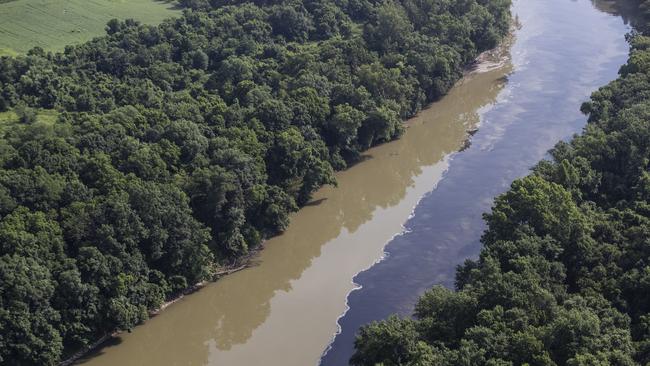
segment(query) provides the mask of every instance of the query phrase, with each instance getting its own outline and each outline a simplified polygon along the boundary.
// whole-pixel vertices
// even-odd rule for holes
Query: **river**
[[[334,334],[340,332],[322,362],[326,365],[345,365],[351,353],[354,333],[362,323],[396,312],[408,315],[418,294],[435,283],[451,284],[455,265],[479,253],[478,239],[482,230],[481,213],[489,209],[493,197],[507,188],[511,181],[525,173],[557,141],[579,131],[586,121],[577,109],[593,89],[615,77],[617,69],[625,60],[627,49],[623,36],[628,30],[621,19],[598,10],[587,0],[516,0],[513,10],[521,24],[511,50],[507,48],[491,63],[463,78],[447,96],[407,122],[408,130],[401,139],[366,151],[360,164],[337,174],[338,186],[319,189],[311,203],[292,216],[291,224],[284,234],[267,241],[254,266],[224,278],[175,303],[154,318],[115,339],[79,363],[90,366],[119,365],[143,365],[305,366],[317,364]],[[466,150],[467,131],[481,127]]]
[[[387,258],[354,278],[361,288],[347,298],[351,308],[339,322],[342,329],[320,363],[324,366],[346,365],[353,351],[354,336],[359,326],[395,313],[410,315],[419,295],[435,284],[453,287],[455,268],[467,258],[476,258],[480,250],[480,235],[485,228],[481,213],[489,211],[494,197],[507,189],[513,180],[526,174],[558,140],[567,138],[580,131],[587,121],[578,108],[595,89],[616,78],[618,69],[626,61],[628,48],[623,36],[630,30],[620,17],[607,13],[611,8],[608,3],[583,0],[517,0],[512,8],[522,26],[516,34],[516,41],[511,49],[513,71],[495,106],[483,114],[479,132],[473,136],[471,147],[453,158],[447,173],[436,189],[421,200],[412,217],[406,224],[404,234],[397,237],[386,246]]]

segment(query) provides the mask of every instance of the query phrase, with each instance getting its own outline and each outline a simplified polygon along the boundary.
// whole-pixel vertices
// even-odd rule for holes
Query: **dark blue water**
[[[579,111],[580,104],[587,100],[592,91],[617,77],[618,68],[626,61],[628,48],[624,36],[629,30],[621,17],[605,12],[607,4],[585,0],[516,0],[512,8],[522,27],[516,31],[516,40],[511,50],[514,71],[495,105],[483,113],[481,128],[472,139],[470,147],[454,156],[447,174],[434,191],[424,197],[405,226],[405,233],[392,240],[386,248],[387,256],[383,261],[356,276],[354,282],[363,287],[348,296],[350,310],[339,321],[342,330],[320,362],[325,366],[345,366],[353,352],[354,337],[360,326],[374,320],[382,319],[393,313],[410,315],[417,298],[428,288],[436,284],[453,287],[456,266],[470,258],[476,258],[480,250],[480,236],[485,227],[481,215],[490,209],[494,197],[507,189],[512,181],[526,174],[558,140],[569,138],[583,128],[587,120]]]

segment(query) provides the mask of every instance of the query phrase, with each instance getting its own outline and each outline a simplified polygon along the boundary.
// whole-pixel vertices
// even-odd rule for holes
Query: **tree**
[[[410,35],[414,31],[413,26],[400,3],[396,1],[388,0],[381,3],[377,9],[372,21],[367,24],[364,30],[364,37],[371,48],[381,53],[388,53],[402,50]]]
[[[451,0],[415,3],[391,1],[376,4],[369,0],[284,2],[272,0],[185,0],[178,3],[188,10],[158,25],[145,25],[133,20],[109,20],[105,36],[49,54],[38,47],[20,57],[0,57],[0,112],[11,111],[20,117],[0,130],[0,249],[5,272],[0,271],[0,363],[48,365],[115,330],[128,329],[145,320],[148,311],[200,281],[211,279],[215,267],[234,263],[267,238],[286,229],[290,214],[308,201],[319,186],[336,183],[333,172],[355,162],[365,148],[399,137],[402,121],[445,92],[461,75],[463,63],[483,47],[474,43],[485,29],[491,41],[507,33],[509,1]],[[438,360],[436,350],[422,341],[412,341],[407,353],[414,365]]]
[[[36,111],[32,108],[28,106],[23,103],[19,103],[13,108],[17,116],[19,121],[24,124],[31,124],[37,121],[37,115]],[[6,110],[6,105],[5,108]]]
[[[550,159],[540,162],[529,176],[513,182],[509,190],[495,199],[491,212],[483,216],[488,226],[481,239],[483,246],[478,260],[469,260],[457,269],[455,291],[436,287],[426,292],[416,304],[414,319],[391,318],[367,325],[360,330],[355,343],[356,351],[351,361],[354,365],[396,364],[483,365],[645,365],[649,361],[650,311],[648,289],[650,271],[647,265],[650,218],[648,214],[648,163],[650,156],[648,129],[650,78],[650,64],[646,65],[647,40],[631,38],[630,62],[621,69],[621,77],[593,94],[581,109],[589,115],[589,123],[581,135],[575,136],[571,141],[558,143],[550,153]],[[488,23],[491,17],[474,10],[471,17],[477,16]],[[412,352],[417,341],[428,352]]]

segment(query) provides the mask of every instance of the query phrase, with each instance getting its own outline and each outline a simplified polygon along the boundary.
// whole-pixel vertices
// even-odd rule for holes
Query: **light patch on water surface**
[[[338,321],[342,329],[321,361],[323,366],[344,366],[353,353],[354,336],[361,325],[387,317],[394,312],[408,317],[419,296],[434,284],[453,288],[456,267],[467,259],[476,258],[480,249],[480,237],[485,226],[480,216],[490,208],[494,197],[506,190],[513,180],[526,174],[558,140],[568,138],[584,126],[586,119],[579,111],[580,104],[597,87],[616,77],[617,68],[625,61],[627,48],[624,37],[628,29],[619,18],[600,12],[587,0],[515,0],[513,8],[522,25],[512,49],[514,72],[508,76],[508,84],[493,106],[482,113],[481,129],[472,137],[472,146],[454,156],[447,172],[434,191],[424,197],[415,210],[415,215],[405,225],[409,232],[391,241],[384,249],[390,256],[354,278],[363,287],[348,297],[349,311]]]

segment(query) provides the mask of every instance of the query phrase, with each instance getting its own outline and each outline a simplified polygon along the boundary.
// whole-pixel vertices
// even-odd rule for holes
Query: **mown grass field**
[[[176,15],[180,12],[169,0],[14,0],[0,0],[0,55],[13,55],[24,53],[33,47],[39,46],[46,50],[56,51],[61,50],[67,45],[80,43],[101,35],[105,34],[105,25],[112,18],[123,19],[132,18],[148,24],[158,23],[164,19]]]

